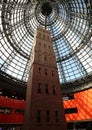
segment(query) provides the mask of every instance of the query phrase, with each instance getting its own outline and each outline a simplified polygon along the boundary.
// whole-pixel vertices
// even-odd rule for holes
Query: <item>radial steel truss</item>
[[[30,54],[32,53],[32,49],[34,36],[37,26],[39,26],[43,28],[46,26],[47,29],[51,31],[51,35],[53,43],[53,48],[55,52],[60,82],[61,83],[63,88],[69,88],[69,87],[73,82],[73,86],[80,85],[81,82],[84,83],[90,80],[91,82],[92,78],[92,24],[92,1],[90,0],[36,0],[1,0],[0,3],[0,69],[1,73],[12,76],[14,78],[23,82],[27,82],[30,65],[29,64]],[[48,2],[50,11],[48,11],[47,19],[45,22],[45,16],[43,11],[46,10],[47,5],[45,6]]]

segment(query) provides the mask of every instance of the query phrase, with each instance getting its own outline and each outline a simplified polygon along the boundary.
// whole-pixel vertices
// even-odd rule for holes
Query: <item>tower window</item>
[[[40,75],[41,73],[41,68],[38,68],[38,71]]]
[[[48,88],[48,84],[45,85],[45,91],[47,95],[49,93]]]
[[[50,121],[50,111],[48,109],[46,112],[46,120],[48,124]]]
[[[38,110],[37,113],[37,123],[41,123],[41,110]]]
[[[41,33],[39,31],[39,37],[41,37]]]
[[[41,93],[41,83],[38,83],[38,91],[37,89],[38,93]]]
[[[53,86],[53,93],[55,96],[56,92],[56,86]]]
[[[55,111],[55,120],[57,124],[59,121],[58,115],[58,111]]]
[[[49,74],[48,73],[46,68],[45,71],[45,75]]]
[[[39,45],[41,45],[41,42],[39,42]]]
[[[52,69],[52,76],[54,76],[54,71]]]

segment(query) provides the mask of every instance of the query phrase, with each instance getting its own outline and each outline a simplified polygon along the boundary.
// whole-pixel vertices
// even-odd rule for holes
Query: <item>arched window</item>
[[[50,111],[48,109],[46,112],[46,120],[48,124],[50,121]]]
[[[38,93],[41,93],[41,83],[38,83],[38,91],[37,89]]]
[[[41,110],[37,110],[37,123],[41,123]]]
[[[52,90],[53,88],[53,95],[57,94],[56,93],[56,86],[54,84]]]
[[[46,94],[49,94],[48,85],[49,84],[45,84],[45,90]]]

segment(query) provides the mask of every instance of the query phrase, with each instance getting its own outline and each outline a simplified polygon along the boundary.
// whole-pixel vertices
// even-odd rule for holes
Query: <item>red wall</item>
[[[88,89],[90,90],[87,90],[80,92],[74,94],[74,100],[70,100],[64,101],[64,108],[72,108],[77,107],[78,111],[78,113],[72,114],[66,114],[65,117],[66,115],[66,119],[67,121],[71,121],[78,120],[76,121],[81,120],[90,120],[91,119],[92,121],[92,89]]]
[[[0,123],[23,123],[24,121],[24,115],[20,113],[16,113],[16,109],[20,109],[23,110],[24,108],[25,102],[21,100],[17,100],[9,98],[8,98],[1,96],[0,97],[0,107],[11,108],[12,109],[12,113],[10,114],[6,114],[0,113]]]

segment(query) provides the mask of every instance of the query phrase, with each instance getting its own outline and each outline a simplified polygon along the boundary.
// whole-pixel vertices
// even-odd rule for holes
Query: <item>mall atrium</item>
[[[29,73],[30,71],[30,57],[32,53],[32,49],[34,44],[34,35],[38,27],[48,30],[51,34],[52,44],[55,55],[58,72],[62,95],[63,103],[67,125],[67,130],[92,130],[92,0],[0,0],[0,130],[23,130],[24,120],[25,107],[26,95],[26,91]]]

